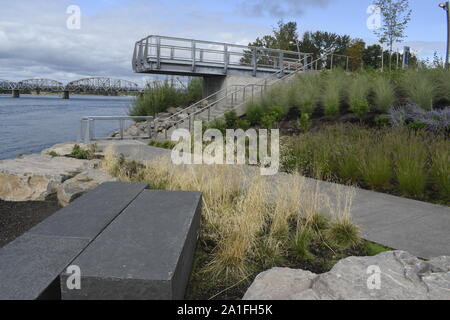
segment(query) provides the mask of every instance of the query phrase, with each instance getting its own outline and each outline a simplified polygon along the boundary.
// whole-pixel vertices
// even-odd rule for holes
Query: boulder
[[[450,300],[450,257],[440,257],[425,261],[419,259],[404,251],[390,251],[371,257],[349,257],[338,262],[329,272],[319,275],[303,270],[294,270],[286,268],[275,268],[258,275],[253,283],[244,296],[244,300],[365,300]]]
[[[104,182],[117,181],[117,180],[102,170],[96,169],[89,169],[79,174],[72,178],[67,180],[63,183],[57,188],[57,197],[59,202],[62,206],[66,206],[73,201],[88,191],[93,189],[97,187]]]
[[[90,161],[63,157],[53,157],[41,154],[39,155],[27,155],[14,159],[4,160],[0,161],[0,199],[7,201],[42,201],[56,193],[58,186],[66,180],[74,176],[89,167]]]

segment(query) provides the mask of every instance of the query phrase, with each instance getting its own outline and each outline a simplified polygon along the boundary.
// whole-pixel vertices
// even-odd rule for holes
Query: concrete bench
[[[68,290],[67,281],[69,274],[63,273],[61,277],[61,283],[62,299],[72,300],[99,299],[183,299],[190,274],[200,220],[201,210],[201,193],[197,192],[145,190],[70,264],[80,267],[81,273],[81,289]]]
[[[59,276],[74,259],[148,186],[144,183],[127,183],[116,182],[112,183],[106,183],[76,200],[70,205],[59,211],[17,239],[0,249],[0,300],[17,299],[23,300],[46,299],[59,299],[61,295]]]

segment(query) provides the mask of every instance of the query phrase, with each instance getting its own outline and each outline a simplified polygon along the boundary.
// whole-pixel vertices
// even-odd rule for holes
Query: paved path
[[[450,208],[442,206],[360,189],[356,189],[352,210],[352,218],[360,227],[364,238],[371,241],[396,249],[400,249],[422,258],[429,258],[444,255],[450,256]],[[150,147],[144,144],[140,145],[123,143],[115,147],[117,153],[122,154],[127,158],[138,161],[152,160],[171,151],[158,148]],[[331,193],[334,184],[325,182],[308,179],[312,186],[319,182],[320,190]],[[273,179],[282,179],[285,174],[279,174]]]

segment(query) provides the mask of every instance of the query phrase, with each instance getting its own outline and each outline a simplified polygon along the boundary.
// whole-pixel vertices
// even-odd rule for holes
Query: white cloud
[[[248,15],[253,16],[262,16],[267,15],[278,18],[290,17],[303,15],[306,7],[326,7],[333,1],[329,0],[246,0],[241,2],[240,6],[241,10]]]
[[[85,10],[81,7],[82,21],[80,30],[68,30],[65,23],[69,16],[65,11],[71,3],[65,0],[59,1],[37,0],[20,0],[9,4],[0,11],[0,78],[15,80],[36,77],[46,77],[62,81],[67,81],[87,76],[109,76],[141,81],[146,74],[133,74],[131,67],[131,59],[135,41],[151,34],[159,34],[163,35],[238,43],[256,38],[258,35],[267,33],[269,28],[262,28],[256,25],[242,24],[227,21],[220,15],[202,10],[194,10],[193,6],[179,5],[176,10],[171,10],[166,4],[156,1],[133,0],[124,5],[114,6],[103,12],[98,12],[94,15],[83,14]]]

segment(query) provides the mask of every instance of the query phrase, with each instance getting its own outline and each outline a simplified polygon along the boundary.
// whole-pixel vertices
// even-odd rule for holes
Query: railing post
[[[284,56],[283,52],[280,52],[279,55],[279,69],[282,70],[283,70],[284,66]],[[282,73],[283,75],[283,72]]]
[[[156,43],[157,49],[156,47],[157,63],[157,69],[160,69],[161,67],[161,39],[162,38],[158,37],[156,39]]]
[[[333,60],[334,56],[335,55],[331,54],[331,66],[330,70],[334,69],[333,68]]]
[[[256,78],[257,70],[257,50],[255,47],[252,51],[252,56],[253,72],[253,76],[255,76]]]
[[[85,142],[86,144],[90,144],[91,133],[90,126],[90,119],[88,118],[86,122],[86,127],[85,134],[86,134],[85,138]]]
[[[202,49],[200,49],[200,62],[204,62],[203,61],[204,50]]]
[[[147,62],[148,55],[149,45],[149,38],[147,38],[145,43],[144,56],[144,61]]]
[[[91,128],[92,132],[90,139],[91,141],[95,139],[95,119],[92,119],[92,124]]]
[[[79,138],[78,142],[82,143],[84,139],[83,128],[83,121],[85,120],[81,119],[80,121],[79,134]]]
[[[224,74],[227,74],[228,67],[229,61],[228,51],[228,47],[225,43],[224,48]]]
[[[122,118],[120,121],[119,119],[120,131],[120,137],[122,141],[124,138],[124,121]]]
[[[192,69],[193,73],[195,71],[196,55],[196,44],[194,40],[192,42],[192,49],[191,53],[192,61]]]
[[[347,55],[346,62],[346,70],[348,73],[349,67],[349,58]]]
[[[152,135],[152,130],[151,126],[153,119],[148,119],[147,122],[147,127],[149,138],[150,139],[152,138],[153,134]]]

